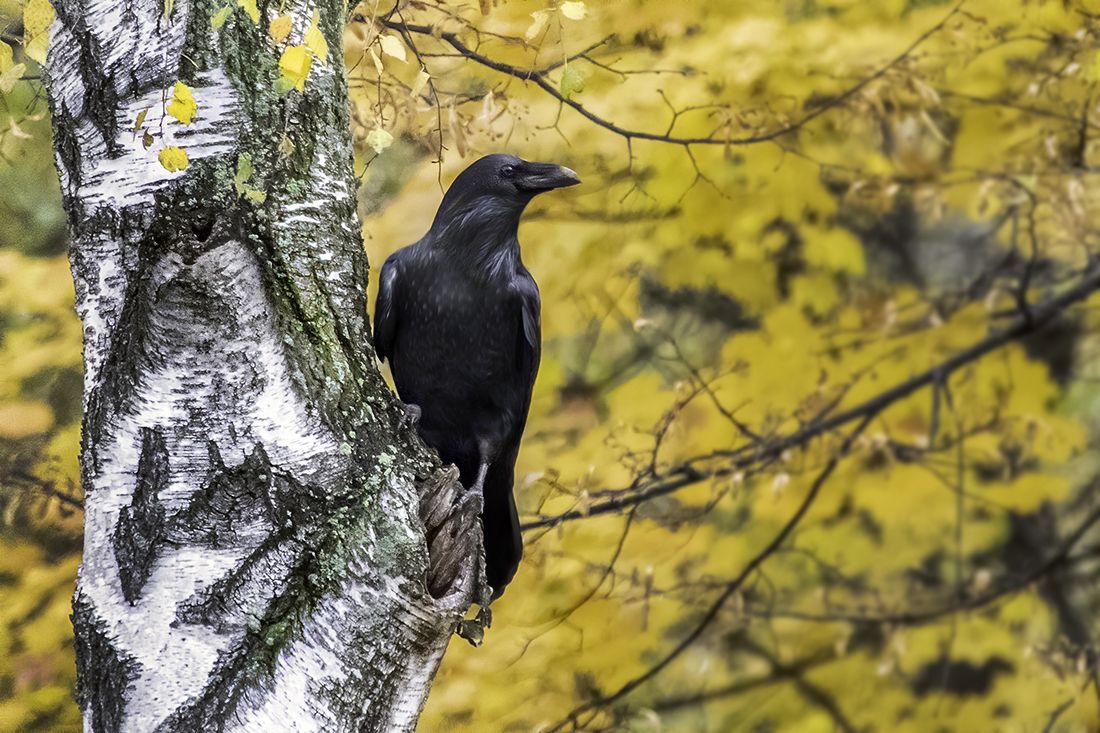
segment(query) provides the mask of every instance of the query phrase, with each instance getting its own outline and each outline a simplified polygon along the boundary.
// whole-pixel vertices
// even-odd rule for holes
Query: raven
[[[379,358],[389,360],[397,391],[424,442],[436,450],[443,461],[456,465],[470,501],[479,507],[484,530],[487,580],[496,599],[515,574],[522,552],[522,539],[512,491],[514,468],[541,353],[540,299],[537,285],[521,261],[518,237],[519,218],[534,195],[581,182],[575,172],[559,165],[525,161],[513,155],[492,154],[475,161],[459,175],[444,196],[431,227],[419,241],[392,254],[382,266],[374,317],[374,345]]]

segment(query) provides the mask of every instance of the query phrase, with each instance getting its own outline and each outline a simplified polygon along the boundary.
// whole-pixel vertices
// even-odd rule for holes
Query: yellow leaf
[[[279,44],[283,42],[289,34],[292,28],[292,19],[290,15],[281,15],[271,21],[269,28],[269,33],[274,43]]]
[[[214,30],[220,30],[223,26],[234,8],[230,5],[226,5],[211,17],[211,25]]]
[[[163,148],[158,155],[158,159],[161,165],[167,170],[171,172],[176,172],[185,170],[189,165],[189,160],[186,151],[181,148],[172,146]]]
[[[300,45],[288,46],[282,53],[279,63],[281,78],[293,87],[300,91],[304,91],[304,86],[312,64],[312,53],[306,46]]]
[[[532,41],[543,31],[549,19],[551,11],[545,10],[540,10],[531,13],[532,21],[525,33],[525,37],[527,41]]]
[[[0,73],[5,72],[11,68],[13,64],[13,50],[11,46],[5,42],[0,41]]]
[[[381,60],[376,53],[372,47],[369,52],[377,73],[380,75],[384,72],[384,68]]]
[[[24,37],[24,51],[26,55],[40,64],[45,64],[48,44],[48,29],[54,18],[54,11],[48,0],[28,0],[23,11]]]
[[[430,78],[430,76],[426,70],[422,68],[418,73],[411,87],[411,95],[414,97],[418,96],[427,84]]]
[[[314,10],[312,16],[311,22],[304,35],[304,43],[323,64],[327,61],[328,53],[328,45],[322,33],[319,28],[319,22],[320,10]]]
[[[49,39],[48,33],[41,33],[33,38],[25,45],[24,50],[25,55],[40,64],[44,65],[46,61]]]
[[[237,0],[239,6],[243,8],[254,24],[259,24],[260,14],[257,4],[257,0]]]
[[[7,94],[11,93],[15,85],[22,77],[26,69],[25,64],[20,63],[12,66],[5,71],[0,76],[0,92]]]
[[[48,0],[28,0],[23,11],[23,21],[25,38],[29,39],[44,33],[47,31],[54,18],[54,10]]]
[[[137,115],[131,132],[137,133],[143,126],[149,110],[148,108],[141,110]]]
[[[562,3],[559,8],[563,16],[571,20],[581,20],[587,15],[587,9],[584,1],[568,1]]]
[[[174,88],[173,97],[167,108],[167,114],[175,118],[186,125],[191,123],[197,110],[197,105],[192,92],[191,88],[182,82],[177,81]]]
[[[397,36],[389,34],[379,37],[382,52],[403,62],[406,61],[406,57],[405,46]]]

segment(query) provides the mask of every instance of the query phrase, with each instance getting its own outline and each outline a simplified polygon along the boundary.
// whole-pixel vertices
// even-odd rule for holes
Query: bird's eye
[[[506,165],[501,168],[500,172],[503,177],[510,177],[514,174],[515,170],[514,166],[510,165]]]

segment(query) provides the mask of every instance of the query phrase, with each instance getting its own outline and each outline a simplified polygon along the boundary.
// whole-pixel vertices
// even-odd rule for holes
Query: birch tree
[[[106,2],[58,1],[47,65],[57,164],[72,236],[71,264],[83,326],[85,366],[82,480],[86,495],[84,556],[74,603],[79,699],[88,731],[395,731],[412,729],[449,638],[480,593],[480,526],[460,500],[456,472],[439,467],[402,421],[374,364],[366,324],[366,263],[356,214],[345,73],[339,57],[345,5],[337,1],[220,5],[205,0]]]

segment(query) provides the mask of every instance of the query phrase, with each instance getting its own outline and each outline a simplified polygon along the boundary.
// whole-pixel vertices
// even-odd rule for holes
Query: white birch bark
[[[266,29],[276,13],[292,13],[297,44],[315,10],[330,48],[340,50],[345,5],[333,0],[261,4],[258,25],[232,0],[230,17],[218,32],[209,20],[223,5],[209,0],[176,0],[169,12],[156,0],[58,0],[47,71],[57,162],[72,234],[71,260],[84,332],[85,380],[82,462],[86,523],[84,556],[74,603],[79,695],[88,731],[399,731],[412,730],[449,637],[483,587],[479,579],[480,527],[458,501],[455,473],[440,470],[398,418],[369,346],[365,302],[366,268],[356,216],[344,70],[335,51],[326,65],[315,59],[304,92],[276,93],[279,54]],[[164,113],[177,79],[193,86],[199,112],[188,126]],[[250,154],[256,172],[248,185],[267,194],[262,203],[240,196],[233,183],[239,154]],[[156,159],[169,145],[186,149],[191,167],[171,174]],[[144,109],[144,131],[132,131]]]

